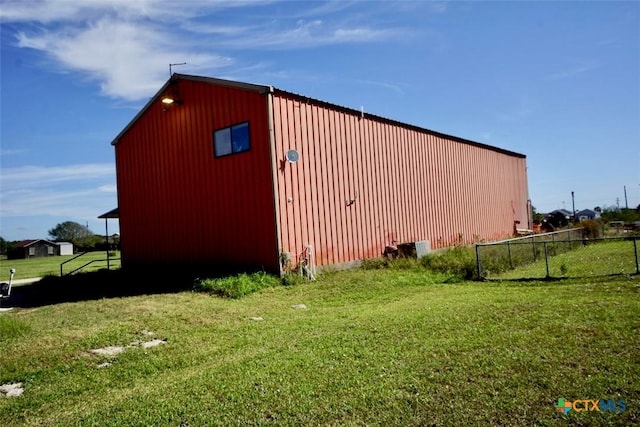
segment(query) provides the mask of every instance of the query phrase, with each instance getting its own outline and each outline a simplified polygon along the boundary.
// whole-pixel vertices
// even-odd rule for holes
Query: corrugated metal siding
[[[276,159],[284,159],[287,149],[297,149],[301,158],[295,165],[279,161],[276,181],[276,199],[280,215],[280,246],[282,251],[297,255],[308,245],[314,246],[317,265],[329,265],[380,256],[387,244],[430,240],[432,248],[510,236],[514,231],[514,221],[520,221],[524,229],[528,221],[527,202],[526,161],[524,157],[465,143],[436,134],[333,108],[327,105],[284,93],[276,93],[273,100]]]
[[[178,79],[167,90],[183,101],[183,105],[173,105],[165,113],[160,100],[150,106],[116,142],[116,159],[123,265],[131,265],[164,262],[201,264],[217,262],[260,265],[270,269],[278,269],[273,196],[268,132],[266,96],[253,91]],[[251,144],[250,151],[217,158],[213,154],[213,131],[249,120]]]

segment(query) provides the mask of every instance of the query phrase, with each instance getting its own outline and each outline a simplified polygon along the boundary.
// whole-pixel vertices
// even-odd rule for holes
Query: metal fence
[[[640,274],[640,268],[638,248],[640,236],[628,236],[588,239],[583,236],[583,229],[570,229],[551,233],[539,234],[497,242],[476,244],[477,273],[479,278],[492,279],[535,279],[557,277],[585,277],[618,274]]]

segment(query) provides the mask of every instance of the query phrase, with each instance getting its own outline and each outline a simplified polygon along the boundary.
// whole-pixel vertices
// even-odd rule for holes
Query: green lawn
[[[577,278],[595,276],[602,276],[612,274],[632,274],[637,272],[633,241],[620,241],[593,243],[585,246],[581,244],[574,250],[549,257],[549,275],[554,278],[571,277]],[[544,278],[547,272],[543,253],[542,259],[536,262],[528,264],[517,269],[498,274],[488,275],[492,279]],[[637,242],[638,250],[640,255],[640,242]]]
[[[23,382],[24,395],[13,398],[0,398],[0,425],[174,425],[501,425],[637,425],[640,421],[640,277],[634,276],[521,283],[475,282],[443,283],[446,278],[417,268],[360,270],[323,274],[317,282],[266,289],[236,301],[189,291],[63,303],[0,313],[0,383]],[[565,417],[553,408],[560,397],[571,401],[581,399],[624,399],[627,408],[623,413],[571,412]],[[111,358],[89,353],[92,349],[154,339],[166,340],[166,344],[144,349],[138,344]],[[305,304],[307,309],[293,309],[295,304]],[[109,360],[111,366],[97,368]]]
[[[13,279],[18,279],[38,277],[42,277],[50,275],[60,276],[60,264],[75,257],[76,255],[62,256],[40,257],[27,259],[11,260],[4,259],[0,260],[0,280],[4,281],[8,281],[10,275],[9,270],[14,267],[16,271]],[[81,271],[93,271],[108,267],[106,261],[99,260],[106,260],[106,254],[103,250],[97,252],[90,252],[64,265],[63,269],[65,274],[74,269],[80,267],[84,264],[93,261],[93,262]],[[116,252],[114,258],[118,258],[118,260],[110,262],[110,268],[120,268],[120,253]]]

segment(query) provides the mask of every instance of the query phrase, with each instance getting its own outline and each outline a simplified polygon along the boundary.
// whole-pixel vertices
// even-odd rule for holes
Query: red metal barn
[[[209,78],[175,74],[114,140],[123,267],[155,264],[232,265],[280,271],[282,255],[287,254],[295,265],[298,256],[310,246],[318,266],[344,264],[381,255],[388,245],[428,240],[432,248],[510,236],[518,228],[530,228],[525,155],[412,126],[266,86]]]

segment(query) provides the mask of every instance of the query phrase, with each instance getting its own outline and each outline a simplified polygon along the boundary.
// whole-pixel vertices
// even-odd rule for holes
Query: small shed
[[[62,256],[63,255],[73,255],[73,244],[69,242],[57,242],[58,250],[57,254]]]
[[[17,242],[9,251],[8,249],[7,258],[10,259],[26,259],[36,257],[41,257],[54,256],[58,255],[58,244],[42,239],[32,239],[30,240],[25,240]]]

